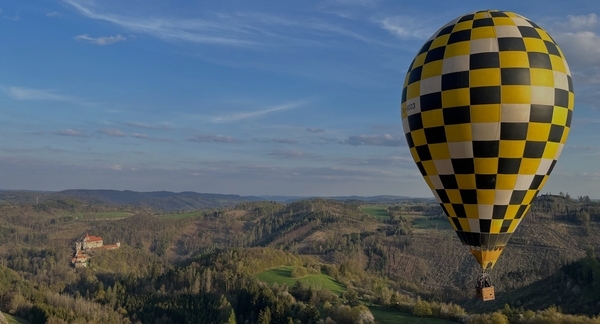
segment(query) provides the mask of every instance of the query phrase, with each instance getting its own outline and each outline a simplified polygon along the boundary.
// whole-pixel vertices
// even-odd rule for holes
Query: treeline
[[[408,214],[425,215],[435,215],[433,216],[443,215],[443,211],[439,205],[439,204],[432,202],[427,203],[425,202],[416,204],[412,203],[406,203],[392,206],[388,207],[388,212],[391,216],[394,215],[404,215]]]
[[[532,207],[534,212],[549,215],[555,219],[561,219],[579,224],[585,224],[591,221],[597,222],[600,221],[600,202],[593,201],[587,196],[581,196],[573,199],[568,193],[566,194],[561,193],[558,195],[547,194],[536,197]]]
[[[309,234],[332,223],[348,223],[365,220],[367,216],[360,212],[359,205],[352,203],[321,199],[311,199],[285,204],[270,202],[259,202],[241,203],[236,206],[236,210],[244,210],[249,212],[244,219],[253,221],[250,227],[244,234],[234,239],[230,246],[246,247],[271,245],[277,239],[276,246],[285,249],[291,249],[295,242],[299,242]]]
[[[466,315],[462,321],[469,324],[596,324],[600,323],[600,319],[596,316],[589,317],[584,315],[577,315],[563,314],[560,309],[552,305],[546,309],[537,311],[525,310],[522,307],[518,308],[512,308],[506,304],[503,309],[490,313]]]
[[[600,259],[595,255],[594,251],[590,249],[585,258],[579,261],[567,264],[560,269],[558,273],[554,275],[555,283],[560,294],[562,309],[571,313],[581,313],[591,315],[595,315],[600,314]]]

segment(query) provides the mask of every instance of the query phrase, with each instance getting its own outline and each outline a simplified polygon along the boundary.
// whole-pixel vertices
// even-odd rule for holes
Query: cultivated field
[[[379,307],[371,307],[369,308],[374,316],[377,323],[384,324],[408,323],[429,324],[444,324],[455,323],[441,319],[422,317],[418,317],[411,314],[398,311],[390,309]]]
[[[373,206],[364,206],[360,208],[363,212],[376,218],[379,220],[388,220],[390,217],[386,206],[380,206],[377,205]]]
[[[327,289],[334,293],[339,294],[343,293],[346,289],[346,288],[331,277],[324,274],[311,274],[298,278],[293,278],[291,274],[294,268],[293,266],[286,266],[282,267],[270,269],[260,273],[257,276],[258,279],[272,285],[275,283],[288,285],[286,286],[291,287],[298,281],[299,281],[312,287],[320,289]]]

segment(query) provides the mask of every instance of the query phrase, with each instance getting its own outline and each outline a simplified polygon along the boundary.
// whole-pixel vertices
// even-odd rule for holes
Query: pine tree
[[[258,320],[258,324],[270,324],[271,322],[271,312],[269,307],[267,305],[267,307],[259,312]]]

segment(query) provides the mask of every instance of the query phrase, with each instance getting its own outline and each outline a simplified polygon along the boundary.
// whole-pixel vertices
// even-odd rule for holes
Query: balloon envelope
[[[424,44],[409,67],[403,88],[401,109],[404,132],[412,156],[425,180],[443,209],[463,244],[470,246],[471,251],[484,269],[492,267],[554,167],[569,133],[574,102],[573,85],[568,65],[561,50],[548,33],[527,18],[511,12],[487,10],[461,16],[442,27]]]

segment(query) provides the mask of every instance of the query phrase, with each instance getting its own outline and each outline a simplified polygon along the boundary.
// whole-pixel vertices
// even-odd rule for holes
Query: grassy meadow
[[[387,220],[391,217],[388,213],[387,208],[386,206],[371,205],[369,206],[362,206],[361,209],[363,212],[376,218],[379,220]]]
[[[72,217],[77,220],[110,219],[117,219],[126,218],[132,216],[133,214],[128,212],[112,211],[107,211],[103,212],[92,212],[74,213],[63,216],[68,216]]]
[[[9,324],[29,324],[30,322],[20,317],[13,316],[4,312],[2,312],[2,316],[3,314]]]
[[[384,324],[409,323],[428,324],[446,324],[455,323],[448,321],[434,318],[422,317],[415,316],[411,314],[402,312],[396,310],[380,307],[373,306],[369,308],[374,316],[377,323]]]
[[[346,288],[331,277],[322,273],[318,274],[311,274],[298,278],[293,278],[291,274],[294,269],[294,266],[285,266],[267,270],[262,272],[257,275],[258,279],[271,285],[275,283],[280,285],[284,284],[291,288],[297,281],[299,281],[312,287],[320,289],[327,289],[338,295],[344,292]]]
[[[452,226],[447,219],[443,218],[435,218],[428,216],[411,216],[412,219],[411,224],[414,229],[419,230],[453,230]]]

